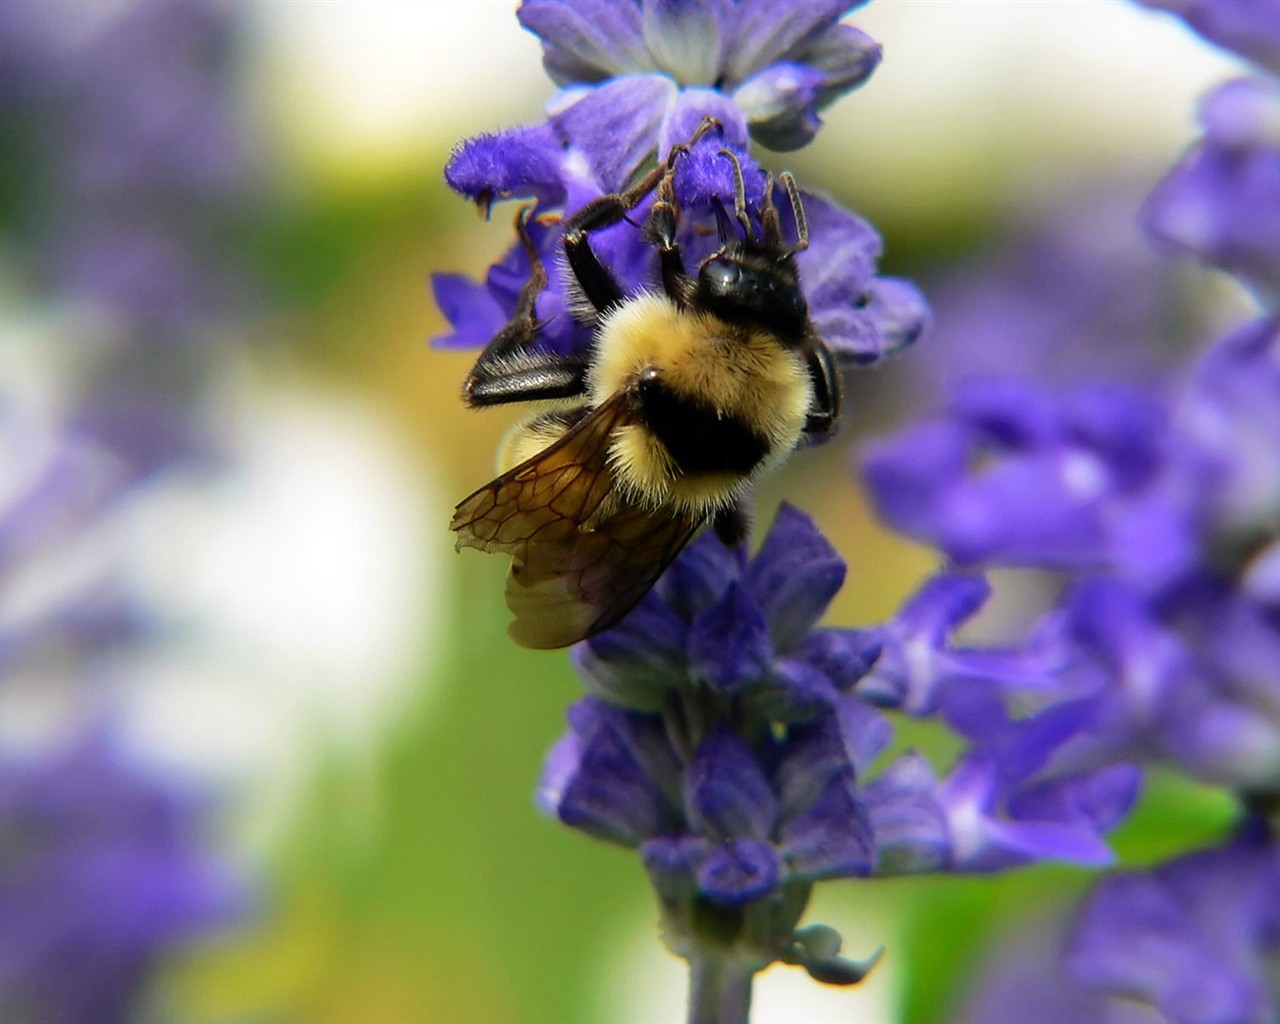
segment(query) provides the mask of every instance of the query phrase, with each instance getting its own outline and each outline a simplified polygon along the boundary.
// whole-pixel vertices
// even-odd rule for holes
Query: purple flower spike
[[[1069,943],[1066,960],[1070,979],[1081,989],[1101,998],[1118,997],[1150,1005],[1168,1020],[1184,1024],[1230,1024],[1274,1019],[1276,1007],[1272,966],[1280,947],[1280,856],[1272,845],[1240,840],[1230,845],[1188,855],[1147,873],[1130,872],[1114,875],[1097,886],[1085,905]]]

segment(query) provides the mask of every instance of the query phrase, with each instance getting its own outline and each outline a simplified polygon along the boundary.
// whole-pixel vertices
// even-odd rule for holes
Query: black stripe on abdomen
[[[714,409],[671,390],[664,385],[656,371],[651,370],[641,376],[637,386],[642,415],[648,427],[664,445],[675,461],[686,474],[722,472],[749,473],[770,450],[766,440],[748,424],[732,417],[723,417]]]

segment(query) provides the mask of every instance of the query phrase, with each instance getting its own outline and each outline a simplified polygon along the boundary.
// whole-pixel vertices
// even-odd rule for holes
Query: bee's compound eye
[[[701,274],[704,285],[715,295],[732,294],[739,290],[742,277],[742,269],[738,264],[724,259],[714,259],[709,261],[702,267]]]

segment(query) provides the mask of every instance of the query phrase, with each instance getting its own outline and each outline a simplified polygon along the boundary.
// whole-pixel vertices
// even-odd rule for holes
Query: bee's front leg
[[[521,290],[512,318],[485,346],[463,384],[463,400],[472,407],[512,402],[576,397],[586,392],[587,356],[567,357],[554,353],[539,353],[530,350],[539,329],[535,302],[548,283],[545,266],[529,233],[528,222],[533,207],[525,206],[518,212],[515,227],[531,264],[530,277]]]

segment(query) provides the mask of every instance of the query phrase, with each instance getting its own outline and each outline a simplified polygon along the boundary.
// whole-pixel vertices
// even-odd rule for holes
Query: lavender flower
[[[866,365],[908,347],[923,333],[929,315],[921,295],[906,281],[873,275],[881,247],[879,238],[863,219],[814,194],[804,196],[810,239],[809,247],[797,257],[812,321],[828,346],[847,362]],[[455,330],[436,341],[443,348],[469,348],[483,346],[513,315],[520,288],[529,275],[529,260],[522,247],[517,244],[489,273],[483,285],[456,274],[435,274],[433,284],[437,303]],[[587,350],[592,336],[572,315],[576,292],[558,258],[561,236],[559,225],[548,227],[531,222],[531,234],[549,274],[549,286],[538,299],[538,313],[542,326],[539,343],[553,351],[569,353]],[[655,278],[653,252],[634,232],[614,229],[593,236],[593,243],[629,294],[649,285]],[[707,228],[712,225],[710,196],[732,199],[732,182],[726,160],[713,164],[711,192],[702,192],[695,180],[684,200],[692,216],[680,229],[680,241],[694,260],[709,253]],[[682,166],[675,180],[678,192],[688,183]],[[602,191],[584,192],[583,202],[601,195]],[[779,209],[788,209],[784,196],[778,196]]]
[[[549,754],[539,795],[543,808],[592,836],[639,849],[663,908],[665,934],[673,949],[694,961],[707,941],[753,972],[776,960],[804,963],[814,973],[836,980],[831,956],[809,956],[795,930],[813,882],[823,879],[937,869],[946,864],[949,841],[931,770],[918,754],[905,754],[869,779],[870,763],[889,743],[890,727],[877,711],[848,693],[880,653],[874,636],[864,631],[811,628],[844,579],[844,565],[803,514],[786,506],[750,563],[709,535],[696,542],[628,620],[576,649],[576,662],[589,687],[609,698],[588,697],[570,709],[571,730]],[[719,932],[708,932],[708,913]]]
[[[100,734],[57,754],[33,759],[6,758],[0,770],[0,829],[6,837],[0,867],[0,1012],[6,1019],[42,1024],[111,1024],[137,1018],[148,981],[159,961],[186,943],[232,921],[243,903],[239,883],[199,848],[195,831],[201,808],[188,796],[170,792],[131,768]]]
[[[1225,1024],[1236,1021],[1275,1021],[1280,1005],[1271,972],[1275,956],[1280,952],[1280,850],[1263,835],[1247,836],[1225,846],[1180,857],[1148,873],[1130,872],[1112,875],[1099,884],[1083,906],[1066,951],[1066,967],[1078,986],[1096,994],[1139,1000],[1179,1024]]]
[[[990,713],[998,697],[955,700],[955,687],[1045,686],[1048,673],[1038,652],[953,648],[948,634],[987,597],[981,580],[962,576],[932,580],[894,623],[872,630],[812,628],[845,576],[843,564],[805,517],[785,505],[752,561],[708,535],[694,544],[625,622],[575,649],[575,665],[595,694],[570,709],[570,731],[548,755],[538,799],[545,810],[594,837],[640,850],[663,909],[665,935],[674,950],[694,960],[707,942],[753,972],[775,960],[801,963],[820,980],[838,980],[832,963],[803,953],[804,939],[795,929],[815,880],[926,871],[988,871],[1044,859],[1104,864],[1111,855],[1099,836],[1124,816],[1137,793],[1137,773],[1130,769],[1077,770],[1060,754],[1080,730],[1079,717],[1056,709],[1025,722]],[[937,692],[951,693],[958,723],[974,740],[951,775],[939,782],[924,757],[910,751],[873,773],[872,763],[890,741],[890,725],[866,698],[900,709],[908,699],[930,710]],[[721,931],[706,933],[708,913]]]
[[[955,643],[952,633],[985,601],[989,588],[975,575],[946,571],[933,580],[888,624],[868,629],[819,628],[817,623],[845,577],[844,564],[803,514],[785,505],[753,559],[708,535],[694,541],[626,620],[576,648],[573,662],[592,693],[569,710],[569,731],[548,755],[538,798],[543,809],[592,836],[639,851],[659,899],[667,943],[692,964],[694,1019],[745,1020],[752,973],[775,961],[801,964],[819,980],[854,983],[869,966],[839,959],[839,939],[828,928],[797,928],[813,885],[819,880],[924,871],[987,871],[1046,858],[1098,864],[1110,856],[1099,835],[1127,813],[1138,788],[1133,769],[1079,763],[1074,751],[1093,706],[1059,706],[1057,634],[998,649]],[[526,2],[520,18],[543,38],[548,70],[567,89],[551,103],[546,122],[469,140],[456,149],[445,172],[449,185],[487,210],[496,199],[532,199],[527,243],[514,246],[480,284],[452,274],[435,277],[436,299],[453,327],[445,347],[479,347],[511,320],[535,253],[549,279],[537,300],[538,344],[561,354],[587,354],[594,339],[573,315],[579,298],[560,261],[562,216],[628,184],[711,115],[723,129],[678,156],[674,171],[680,246],[696,261],[716,245],[716,207],[732,205],[735,181],[720,148],[730,150],[744,170],[747,206],[758,204],[763,176],[747,150],[749,133],[769,144],[800,144],[817,128],[813,112],[841,86],[866,76],[870,44],[835,23],[848,4],[637,4],[624,7]],[[846,363],[871,363],[914,342],[928,314],[912,285],[875,276],[880,241],[866,222],[817,195],[804,194],[810,246],[797,260],[814,327]],[[891,732],[883,711],[945,716],[970,744],[949,777],[939,782],[925,758],[911,751],[876,769]],[[629,295],[655,286],[658,266],[652,246],[630,222],[592,233],[592,246]],[[1104,417],[1088,424],[1103,447],[1131,425]],[[813,92],[780,92],[817,70]],[[644,201],[630,219],[645,223]]]

